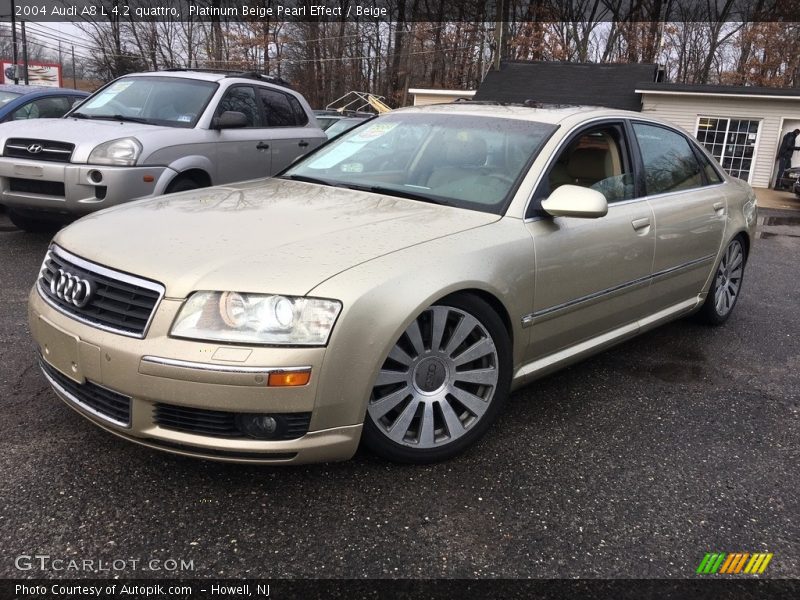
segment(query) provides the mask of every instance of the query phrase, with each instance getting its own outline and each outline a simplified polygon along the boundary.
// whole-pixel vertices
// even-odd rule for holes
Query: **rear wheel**
[[[700,313],[702,320],[711,325],[718,325],[724,323],[729,317],[735,306],[740,294],[746,258],[744,247],[741,239],[737,237],[729,243],[719,263],[706,299]]]
[[[364,428],[364,443],[376,454],[393,461],[412,463],[426,463],[448,459],[465,450],[482,436],[496,418],[509,392],[511,376],[511,346],[508,334],[500,318],[486,302],[474,296],[452,296],[422,312],[398,339],[383,364],[374,385],[367,409]]]

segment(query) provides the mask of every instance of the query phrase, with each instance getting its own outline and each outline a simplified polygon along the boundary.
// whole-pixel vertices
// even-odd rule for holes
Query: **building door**
[[[785,135],[790,132],[800,128],[800,119],[784,119],[782,122],[782,128],[779,135],[775,153],[777,156],[777,151],[781,144]],[[800,167],[800,152],[793,152],[790,167]],[[776,178],[781,174],[778,173],[779,163],[776,159],[774,167],[774,172],[771,179],[771,182],[775,182]],[[800,146],[800,136],[797,141],[797,145]]]
[[[751,178],[755,152],[760,126],[760,120],[712,117],[700,117],[698,121],[696,137],[721,165],[726,172],[749,183]]]

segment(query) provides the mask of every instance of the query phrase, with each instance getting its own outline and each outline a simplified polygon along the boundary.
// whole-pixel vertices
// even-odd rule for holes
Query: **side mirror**
[[[233,128],[240,128],[248,126],[248,121],[247,117],[244,113],[236,111],[224,111],[219,117],[215,118],[212,127],[219,130]]]
[[[547,198],[541,202],[543,210],[553,216],[564,216],[580,218],[598,218],[606,215],[608,211],[608,204],[605,196],[600,192],[584,187],[566,184],[559,187]]]

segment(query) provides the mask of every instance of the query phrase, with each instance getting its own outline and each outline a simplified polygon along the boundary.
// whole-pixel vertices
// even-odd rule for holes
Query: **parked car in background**
[[[325,131],[328,139],[332,139],[374,117],[376,115],[372,115],[369,117],[347,117],[340,119],[328,127]]]
[[[0,88],[0,123],[6,122],[42,118],[59,118],[68,112],[72,107],[90,95],[83,91],[64,88],[3,84]]]
[[[800,166],[796,167],[787,168],[783,174],[783,187],[792,191],[800,197]]]
[[[53,220],[70,219],[133,199],[269,176],[286,168],[294,159],[327,141],[305,99],[276,79],[255,74],[227,74],[178,70],[127,75],[107,84],[62,119],[8,124],[0,127],[0,202],[8,207],[10,220],[19,228],[32,231],[51,226]]]
[[[363,440],[375,453],[394,461],[427,462],[450,458],[474,444],[496,419],[512,389],[673,319],[696,312],[709,324],[722,324],[731,314],[742,291],[744,267],[755,236],[756,197],[747,183],[727,175],[690,134],[642,113],[583,107],[537,108],[460,103],[397,110],[341,135],[275,178],[195,191],[120,206],[67,227],[55,236],[29,298],[29,321],[43,373],[59,397],[88,420],[126,440],[175,453],[218,460],[288,464],[349,459]]]
[[[374,117],[376,113],[372,113],[363,111],[343,111],[324,109],[326,110],[315,110],[314,112],[320,127],[325,131],[333,125],[341,120],[350,118],[367,119]]]

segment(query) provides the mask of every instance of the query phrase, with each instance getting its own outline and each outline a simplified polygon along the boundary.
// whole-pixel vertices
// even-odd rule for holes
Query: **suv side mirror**
[[[608,205],[605,195],[593,189],[574,185],[566,184],[560,186],[547,198],[541,201],[542,210],[553,216],[564,216],[582,218],[598,218],[606,215],[608,211]]]
[[[219,130],[233,128],[240,128],[248,126],[248,121],[247,117],[244,113],[236,111],[224,111],[219,117],[215,118],[212,124],[212,127]]]

